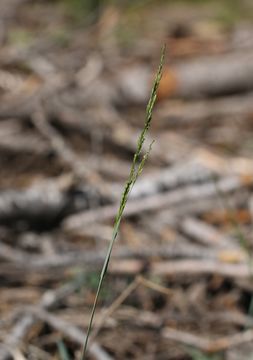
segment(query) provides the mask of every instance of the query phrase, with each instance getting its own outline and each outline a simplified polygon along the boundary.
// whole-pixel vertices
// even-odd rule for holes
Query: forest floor
[[[155,140],[149,159],[133,190],[126,209],[95,319],[89,350],[89,359],[202,360],[250,360],[253,356],[253,299],[252,295],[253,201],[253,9],[251,1],[137,1],[130,6],[127,1],[118,6],[113,2],[103,8],[83,9],[81,0],[47,1],[7,0],[0,3],[0,305],[0,360],[9,359],[63,360],[78,359],[87,328],[101,268],[110,239],[121,192],[128,175],[138,136],[144,124],[146,104],[158,64],[162,45],[166,44],[164,73],[160,86],[148,142]]]

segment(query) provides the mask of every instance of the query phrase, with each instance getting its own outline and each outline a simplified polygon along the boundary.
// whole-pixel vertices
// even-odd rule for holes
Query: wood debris
[[[130,195],[94,323],[88,359],[168,359],[173,360],[204,359],[249,359],[253,352],[252,283],[253,163],[252,159],[253,111],[253,81],[252,24],[246,22],[246,15],[227,26],[217,20],[214,6],[207,1],[208,17],[200,4],[160,2],[151,1],[152,5],[137,5],[128,1],[101,6],[101,2],[81,2],[84,8],[76,8],[78,1],[52,1],[2,0],[0,6],[0,310],[0,360],[19,359],[63,359],[78,359],[86,331],[100,271],[110,239],[121,192],[128,173],[144,117],[145,107],[162,43],[167,43],[166,62],[151,130],[147,139],[155,142],[146,167]]]

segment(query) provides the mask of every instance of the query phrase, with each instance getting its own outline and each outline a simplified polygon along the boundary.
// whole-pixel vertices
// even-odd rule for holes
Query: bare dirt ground
[[[139,134],[144,122],[146,104],[163,43],[167,46],[163,77],[160,86],[151,130],[147,140],[155,140],[149,160],[130,197],[99,304],[89,349],[89,359],[251,360],[253,353],[252,245],[253,196],[253,9],[251,1],[163,1],[113,2],[99,6],[94,2],[71,1],[0,0],[0,323],[0,360],[47,359],[78,359],[87,328],[100,271],[109,242],[121,192],[128,174]]]

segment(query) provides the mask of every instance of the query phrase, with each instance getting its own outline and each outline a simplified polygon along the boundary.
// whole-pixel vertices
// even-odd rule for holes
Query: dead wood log
[[[0,192],[0,223],[6,225],[21,224],[41,229],[57,225],[64,217],[79,210],[88,208],[92,202],[92,193],[95,194],[91,188],[77,188],[67,185],[64,189],[56,182],[46,182],[41,184],[35,185],[23,191],[13,190],[9,190]]]
[[[223,54],[223,55],[191,60],[187,62],[175,64],[164,69],[164,73],[159,87],[158,98],[163,99],[171,97],[196,98],[201,97],[215,96],[249,91],[253,89],[253,52]],[[125,98],[125,103],[132,102],[145,102],[149,95],[150,83],[150,71],[142,65],[140,65],[120,71],[116,78],[116,83],[121,93],[121,99],[119,95],[118,102]]]

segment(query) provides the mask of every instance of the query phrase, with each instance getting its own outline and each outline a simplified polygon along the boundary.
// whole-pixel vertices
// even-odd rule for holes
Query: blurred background
[[[104,257],[110,240],[121,192],[128,175],[139,134],[144,124],[146,106],[160,58],[162,45],[166,45],[164,67],[151,127],[143,151],[148,150],[150,142],[155,141],[147,163],[130,196],[100,299],[91,337],[88,358],[100,360],[120,359],[171,360],[249,360],[253,358],[252,237],[253,200],[253,0],[117,0],[0,0],[0,309],[0,360],[57,359],[64,360],[79,359]]]

